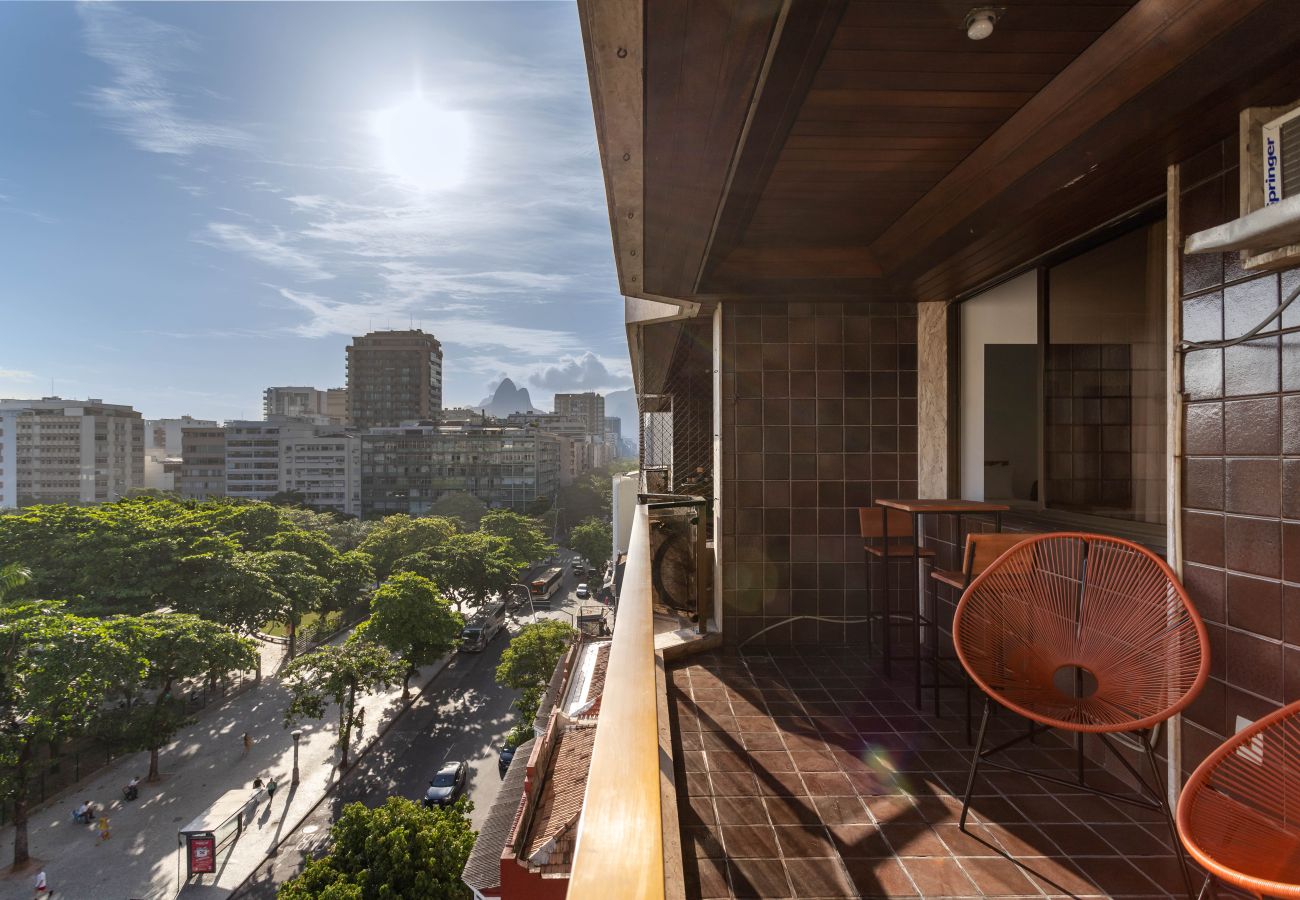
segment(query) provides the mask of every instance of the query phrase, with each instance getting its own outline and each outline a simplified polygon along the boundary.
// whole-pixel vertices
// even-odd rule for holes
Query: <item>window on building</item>
[[[1024,274],[964,302],[959,309],[960,347],[960,481],[962,497],[1002,502],[1024,510],[1103,517],[1154,526],[1165,522],[1165,237],[1163,221],[1135,229],[1074,256]]]

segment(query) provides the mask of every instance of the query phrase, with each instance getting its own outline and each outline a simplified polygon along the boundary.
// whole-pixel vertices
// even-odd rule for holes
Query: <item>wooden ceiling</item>
[[[1162,193],[1165,166],[1233,133],[1239,106],[1293,99],[1300,81],[1300,22],[1293,0],[1001,0],[994,35],[979,43],[966,38],[964,20],[974,0],[644,0],[643,245],[644,288],[624,283],[625,293],[698,300],[789,295],[866,299],[942,299],[970,288]],[[609,134],[601,133],[607,173],[611,165]]]

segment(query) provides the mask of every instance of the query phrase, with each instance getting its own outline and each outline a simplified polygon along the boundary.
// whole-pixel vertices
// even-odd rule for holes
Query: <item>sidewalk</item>
[[[336,714],[332,706],[323,720],[301,722],[300,785],[292,789],[293,743],[282,719],[290,694],[274,673],[277,661],[264,657],[263,683],[206,714],[161,753],[161,781],[142,784],[139,801],[123,803],[120,788],[133,776],[147,773],[148,753],[133,754],[116,761],[69,794],[35,813],[29,823],[30,850],[34,864],[18,874],[8,869],[13,843],[13,826],[0,829],[0,900],[28,900],[35,874],[43,865],[54,895],[74,900],[158,900],[177,896],[184,874],[176,833],[228,791],[251,788],[254,778],[274,775],[280,787],[273,801],[262,801],[257,816],[239,839],[219,856],[217,877],[206,876],[204,889],[188,888],[183,896],[224,898],[257,867],[280,837],[292,830],[337,779]],[[389,692],[364,698],[365,729],[353,742],[353,758],[402,707],[400,684]],[[100,844],[95,827],[72,824],[71,809],[84,799],[91,799],[111,817],[112,839]],[[437,667],[427,667],[412,682],[423,685]],[[245,755],[241,737],[246,730],[254,740],[253,748]]]

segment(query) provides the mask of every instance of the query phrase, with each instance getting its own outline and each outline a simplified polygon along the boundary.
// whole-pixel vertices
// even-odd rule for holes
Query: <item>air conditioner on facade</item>
[[[1300,196],[1300,108],[1297,108],[1262,124],[1260,141],[1263,205],[1267,206],[1281,202],[1285,198]]]

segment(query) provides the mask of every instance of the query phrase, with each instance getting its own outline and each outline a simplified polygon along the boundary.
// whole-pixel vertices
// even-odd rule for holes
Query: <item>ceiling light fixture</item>
[[[965,20],[966,33],[969,39],[977,41],[986,39],[993,33],[995,24],[998,18],[998,10],[991,7],[983,7],[970,10]]]

